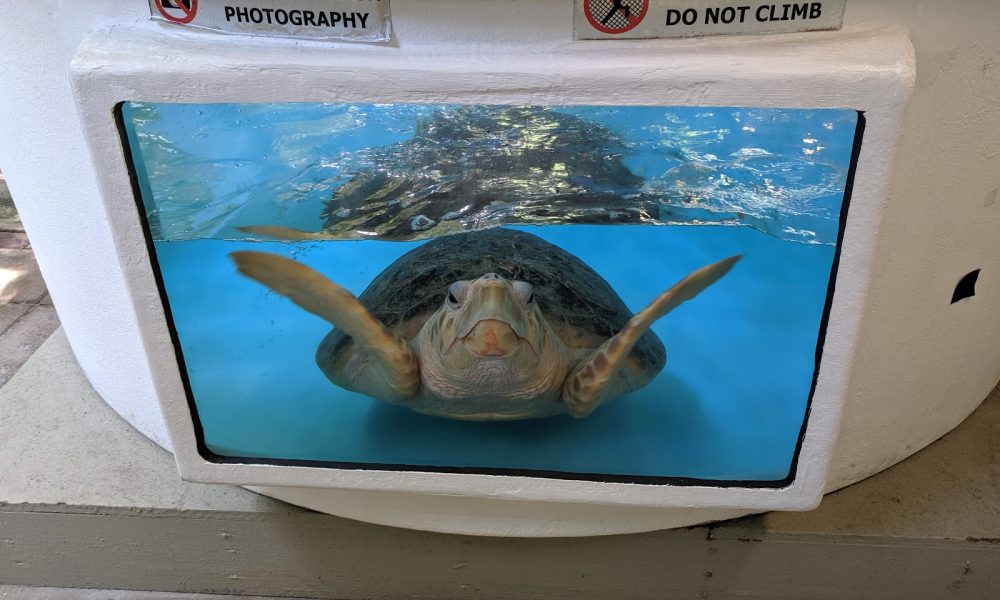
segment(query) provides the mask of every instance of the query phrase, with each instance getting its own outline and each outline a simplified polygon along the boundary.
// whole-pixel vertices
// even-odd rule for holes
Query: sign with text
[[[384,42],[390,40],[391,28],[388,0],[148,0],[152,19],[184,26],[232,34],[327,40],[371,42]]]
[[[766,34],[840,29],[847,0],[827,0],[807,2],[778,3],[756,0],[696,0],[692,1],[664,0],[578,0],[575,5],[574,24],[574,38],[579,40],[623,38],[628,39],[685,37],[717,35]]]

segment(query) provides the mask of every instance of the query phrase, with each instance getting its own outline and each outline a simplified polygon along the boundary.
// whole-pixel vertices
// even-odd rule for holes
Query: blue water
[[[592,109],[607,126],[634,140],[636,152],[626,163],[655,186],[667,186],[670,178],[649,176],[652,163],[662,172],[690,167],[702,177],[699,191],[731,204],[727,210],[756,210],[763,222],[741,228],[699,217],[682,226],[557,225],[522,227],[576,255],[606,279],[634,312],[693,269],[736,253],[746,256],[728,275],[652,327],[667,348],[667,365],[649,386],[603,406],[586,418],[559,417],[503,423],[474,423],[430,417],[346,391],[331,384],[314,363],[315,350],[331,326],[236,272],[228,253],[250,248],[289,256],[316,269],[357,294],[392,261],[419,243],[382,241],[268,242],[233,239],[233,228],[252,216],[253,222],[317,228],[322,203],[343,179],[340,170],[351,154],[411,136],[413,114],[427,114],[434,107],[345,107],[333,105],[219,106],[140,105],[144,112],[125,111],[144,200],[157,236],[154,245],[207,446],[224,456],[453,467],[531,469],[574,473],[778,481],[788,475],[807,406],[821,321],[835,249],[837,222],[850,155],[853,111],[761,111],[749,109]],[[774,170],[746,169],[739,163],[765,158]],[[331,114],[354,116],[334,131]],[[715,182],[703,180],[712,159]]]

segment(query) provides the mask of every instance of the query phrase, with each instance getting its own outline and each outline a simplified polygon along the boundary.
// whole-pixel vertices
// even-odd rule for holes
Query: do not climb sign
[[[152,19],[169,23],[224,33],[324,40],[375,42],[390,41],[391,27],[388,0],[148,0]]]
[[[574,18],[574,37],[579,40],[604,39],[669,38],[714,35],[765,34],[840,29],[847,0],[817,0],[797,2],[773,2],[753,0],[577,0]]]

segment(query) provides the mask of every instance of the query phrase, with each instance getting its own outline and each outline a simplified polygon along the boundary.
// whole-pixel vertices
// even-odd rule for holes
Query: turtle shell
[[[650,221],[658,214],[658,203],[642,191],[644,180],[625,165],[628,147],[615,133],[594,121],[542,107],[508,106],[461,106],[442,109],[418,122],[413,138],[360,153],[365,166],[350,174],[350,178],[336,188],[322,213],[326,232],[348,235],[363,231],[364,235],[396,240],[425,239],[459,231],[469,223],[511,224],[531,222],[617,224]]]
[[[582,261],[568,252],[530,233],[506,229],[492,229],[439,237],[406,253],[381,272],[359,297],[360,302],[382,323],[408,341],[415,337],[428,318],[441,307],[449,286],[456,281],[476,279],[490,271],[507,278],[532,283],[535,299],[549,325],[569,348],[595,349],[622,329],[633,315],[618,295],[604,279]],[[656,374],[665,364],[665,349],[658,337],[651,330],[642,336],[629,355],[641,371]],[[337,370],[350,356],[351,338],[335,328],[322,342],[317,353],[317,362],[324,371]]]

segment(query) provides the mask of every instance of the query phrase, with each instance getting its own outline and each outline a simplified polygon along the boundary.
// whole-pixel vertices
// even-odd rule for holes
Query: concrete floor
[[[157,592],[126,590],[96,590],[77,588],[36,587],[26,586],[7,586],[0,584],[0,600],[231,600],[248,597],[242,596],[207,594],[194,594],[171,592]],[[277,600],[277,597],[251,596],[257,600]],[[282,600],[301,600],[293,597],[283,597]]]
[[[7,382],[59,325],[58,319],[31,250],[30,244],[15,210],[6,184],[0,175],[0,387]]]

